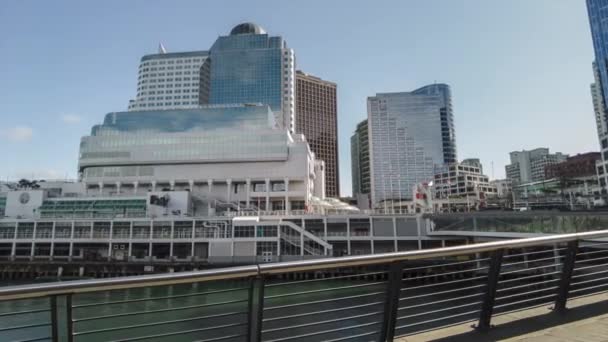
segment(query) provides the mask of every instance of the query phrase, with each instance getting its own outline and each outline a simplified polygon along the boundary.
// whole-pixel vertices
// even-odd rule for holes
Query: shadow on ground
[[[562,314],[548,310],[546,314],[510,321],[496,326],[486,332],[481,332],[473,330],[468,332],[448,337],[429,340],[435,342],[460,342],[483,341],[497,341],[512,338],[565,324],[604,315],[608,312],[608,300],[603,301],[576,307],[568,310]]]

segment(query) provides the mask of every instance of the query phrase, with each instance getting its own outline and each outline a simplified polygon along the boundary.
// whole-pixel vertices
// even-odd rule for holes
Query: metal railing
[[[189,272],[40,284],[0,288],[0,341],[137,341],[141,340],[230,341],[389,341],[398,336],[405,336],[475,320],[479,330],[489,329],[492,316],[538,306],[553,304],[556,311],[563,312],[569,299],[608,291],[608,238],[608,231],[601,231],[510,240],[426,250],[236,267]]]

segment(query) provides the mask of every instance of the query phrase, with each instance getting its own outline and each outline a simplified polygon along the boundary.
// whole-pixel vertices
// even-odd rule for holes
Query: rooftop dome
[[[230,35],[249,34],[265,34],[266,32],[263,28],[256,24],[254,23],[248,22],[246,23],[242,23],[236,26],[231,30]]]

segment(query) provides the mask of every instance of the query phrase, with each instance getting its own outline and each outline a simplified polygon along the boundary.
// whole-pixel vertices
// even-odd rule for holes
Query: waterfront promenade
[[[566,315],[557,314],[551,311],[549,306],[544,306],[528,310],[520,311],[494,317],[493,320],[494,328],[485,333],[479,333],[471,327],[472,323],[458,325],[421,334],[397,339],[398,342],[419,342],[426,341],[449,342],[490,341],[506,341],[563,342],[567,341],[584,342],[591,342],[608,341],[608,293],[570,300],[568,304],[569,309]]]

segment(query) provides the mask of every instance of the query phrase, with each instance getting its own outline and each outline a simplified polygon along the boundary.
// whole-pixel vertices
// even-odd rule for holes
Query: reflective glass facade
[[[264,33],[260,34],[243,33],[219,37],[210,49],[208,61],[201,67],[201,79],[203,83],[208,83],[208,87],[201,86],[200,98],[202,103],[221,104],[261,103],[269,106],[275,114],[280,126],[293,130],[295,61],[292,50],[287,48],[285,41],[280,37],[271,37]]]
[[[371,185],[372,200],[375,205],[386,199],[411,199],[414,186],[418,183],[432,181],[435,167],[452,162],[456,159],[456,152],[450,91],[448,85],[438,84],[421,88],[412,92],[378,94],[368,99],[368,123],[370,147]]]
[[[81,141],[79,162],[81,171],[88,167],[105,165],[128,164],[201,162],[263,160],[286,160],[288,156],[288,132],[275,129],[273,115],[268,106],[233,106],[227,107],[156,111],[119,112],[107,114],[103,124],[95,126],[90,136],[83,137]],[[133,174],[136,169],[119,171]],[[95,169],[85,172],[85,176],[92,172],[97,176]]]

